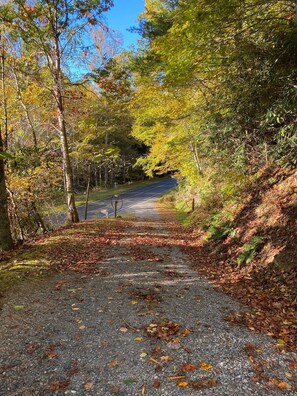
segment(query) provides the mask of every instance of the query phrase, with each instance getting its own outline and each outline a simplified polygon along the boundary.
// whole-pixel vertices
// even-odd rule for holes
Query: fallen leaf
[[[57,381],[50,384],[50,389],[53,390],[51,391],[62,390],[68,387],[70,383],[70,381],[68,380],[60,380],[62,381]]]
[[[188,382],[184,381],[179,381],[177,384],[177,386],[182,387],[186,387],[190,384]]]
[[[169,342],[167,345],[169,349],[176,350],[180,349],[181,348],[181,344],[179,343]]]
[[[284,319],[283,324],[290,326],[293,325],[293,322],[286,320],[285,321]]]
[[[204,362],[200,362],[199,364],[199,368],[205,371],[207,371],[213,368],[213,367],[210,363]]]
[[[65,283],[65,281],[59,281],[58,283],[57,281],[55,288],[56,290],[60,290],[61,288]]]
[[[142,352],[140,355],[140,357],[146,357],[148,354],[146,352]]]
[[[217,379],[213,378],[203,378],[198,380],[190,382],[189,386],[190,385],[194,390],[200,390],[210,388],[217,385],[218,383]]]
[[[91,390],[93,387],[93,383],[89,382],[84,384],[84,388],[87,390]]]
[[[155,380],[153,384],[153,386],[156,390],[157,389],[159,388],[161,384],[159,380]]]
[[[47,355],[48,358],[52,359],[57,357],[57,353],[53,352],[48,352]]]
[[[141,395],[144,396],[146,392],[146,385],[144,384],[143,383],[142,388]]]
[[[297,369],[297,362],[291,362],[289,366],[291,369]]]
[[[116,394],[120,393],[121,392],[121,388],[118,386],[114,386],[110,389],[111,393]]]
[[[114,360],[109,363],[107,365],[108,368],[113,368],[119,365],[119,362],[116,360]]]
[[[138,302],[139,301],[133,300],[131,302],[132,305],[136,305]]]
[[[181,376],[172,376],[168,377],[169,380],[173,380],[184,379],[187,377],[183,375]]]
[[[159,363],[156,359],[152,358],[150,358],[149,361],[153,363],[159,364]]]
[[[278,383],[277,387],[280,389],[291,389],[291,385],[286,382],[282,381],[283,382]]]
[[[72,307],[73,312],[74,311],[76,311],[81,310],[77,307]]]
[[[185,363],[187,364],[183,364],[181,367],[182,370],[187,371],[193,371],[197,370],[197,366],[193,364],[189,363]]]
[[[81,330],[83,330],[87,327],[83,325],[78,328]]]
[[[183,336],[185,337],[191,334],[192,333],[189,329],[185,329],[182,333]]]
[[[20,311],[24,309],[26,307],[23,305],[15,305],[14,308],[16,311]]]
[[[128,328],[124,327],[122,327],[121,326],[120,331],[125,333],[128,332]]]
[[[160,359],[162,361],[169,362],[167,361],[171,361],[174,359],[172,357],[165,355],[167,356],[161,356]]]
[[[135,339],[134,337],[134,341],[142,341],[144,340],[140,337],[136,337]]]

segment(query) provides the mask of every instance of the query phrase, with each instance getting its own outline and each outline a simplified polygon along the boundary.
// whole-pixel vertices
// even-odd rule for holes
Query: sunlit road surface
[[[118,200],[119,202],[118,215],[129,214],[139,217],[150,217],[155,210],[155,205],[158,198],[165,193],[176,186],[177,184],[176,180],[172,178],[165,178],[153,184],[136,188],[119,195]],[[100,200],[93,202],[88,205],[88,212],[87,219],[110,217],[114,217],[114,208],[112,207],[111,198]],[[66,215],[62,212],[61,214],[53,215],[50,220],[54,228],[57,228],[65,223]],[[84,220],[85,206],[81,206],[77,208],[80,220]],[[116,195],[116,188],[115,193]]]

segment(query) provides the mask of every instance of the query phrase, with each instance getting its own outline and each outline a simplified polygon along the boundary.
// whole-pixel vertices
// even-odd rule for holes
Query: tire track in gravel
[[[294,371],[292,363],[297,358],[293,353],[281,354],[276,351],[273,339],[230,324],[223,319],[228,311],[244,308],[227,296],[217,291],[188,266],[186,257],[181,251],[165,223],[156,217],[149,220],[134,220],[118,239],[114,238],[111,245],[106,246],[103,261],[97,266],[109,275],[103,277],[98,274],[83,274],[68,272],[56,275],[46,280],[18,286],[6,299],[1,316],[0,336],[2,341],[0,349],[0,395],[77,395],[124,396],[153,395],[172,396],[195,395],[237,395],[242,396],[294,395]],[[14,307],[21,304],[27,308],[16,312]]]

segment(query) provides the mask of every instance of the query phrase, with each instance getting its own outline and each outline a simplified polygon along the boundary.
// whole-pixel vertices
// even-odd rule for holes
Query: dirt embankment
[[[246,324],[249,328],[264,332],[275,337],[278,341],[280,348],[296,349],[297,341],[297,331],[296,312],[297,300],[296,296],[297,278],[297,172],[290,170],[266,170],[254,185],[250,185],[245,192],[231,223],[225,224],[228,229],[217,234],[217,238],[206,239],[207,233],[202,233],[196,240],[196,246],[188,247],[188,251],[195,267],[213,281],[215,285],[238,299],[253,309],[248,313],[235,313],[228,316],[229,320]]]

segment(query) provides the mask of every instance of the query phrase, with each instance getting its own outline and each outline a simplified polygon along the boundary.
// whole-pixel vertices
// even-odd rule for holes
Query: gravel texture
[[[293,380],[296,372],[293,363],[297,357],[291,353],[279,353],[272,338],[228,323],[224,318],[228,312],[245,308],[227,296],[215,290],[207,281],[200,278],[187,264],[187,258],[178,247],[154,246],[137,246],[138,251],[150,252],[153,259],[136,258],[133,252],[135,238],[140,235],[167,238],[169,231],[156,216],[148,229],[146,220],[137,221],[118,246],[107,246],[107,259],[98,266],[111,274],[106,276],[86,275],[68,272],[18,286],[6,298],[0,316],[0,395],[98,395],[102,396],[115,395],[125,396],[148,395],[176,396],[181,395],[235,395],[239,396],[258,395],[295,395]]]

